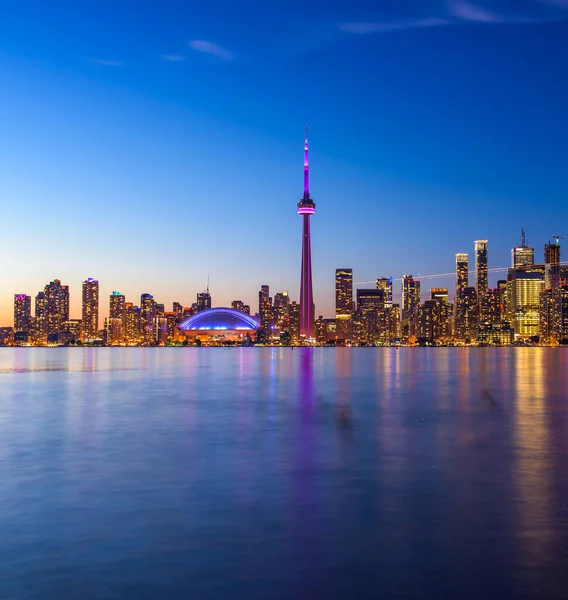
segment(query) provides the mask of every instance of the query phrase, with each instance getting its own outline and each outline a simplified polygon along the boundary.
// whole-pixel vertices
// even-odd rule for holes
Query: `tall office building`
[[[357,305],[357,309],[354,315],[354,336],[359,342],[374,343],[380,341],[381,335],[381,322],[380,313],[386,306],[387,292],[383,289],[364,289],[358,288],[356,291]]]
[[[545,245],[544,251],[545,263],[545,289],[557,289],[560,285],[560,244],[557,242],[553,244],[549,243]]]
[[[205,292],[197,293],[197,308],[196,312],[199,312],[210,309],[212,305],[211,302],[211,296],[208,287]]]
[[[485,322],[486,318],[485,309],[486,304],[485,299],[487,295],[488,285],[488,244],[487,240],[478,240],[474,242],[475,252],[476,282],[476,289],[480,324]]]
[[[376,279],[376,289],[383,289],[385,293],[385,300],[386,306],[390,307],[393,302],[393,277],[387,278],[382,278]]]
[[[290,298],[287,291],[276,293],[274,297],[274,301],[272,319],[272,323],[279,331],[288,331],[289,327],[289,314]]]
[[[420,302],[420,281],[414,279],[412,275],[404,275],[402,282],[402,337],[408,339],[415,336],[416,332],[415,329],[417,313]]]
[[[156,340],[156,307],[155,309],[156,302],[151,294],[146,293],[141,295],[140,310],[141,327],[140,328],[140,338],[142,343],[152,345]]]
[[[515,338],[526,339],[540,334],[541,310],[541,294],[544,288],[544,278],[542,272],[526,270],[525,268],[515,269],[509,268],[507,278],[507,304],[508,320],[513,326]]]
[[[468,343],[473,342],[477,339],[478,325],[478,304],[476,287],[469,287],[457,290],[454,305],[454,336],[457,341]]]
[[[47,335],[56,334],[62,330],[62,323],[69,320],[69,290],[68,286],[62,285],[60,280],[56,279],[45,286],[44,292],[47,306]]]
[[[93,278],[89,278],[82,283],[82,334],[83,340],[98,338],[99,326],[99,282]]]
[[[468,254],[462,253],[458,253],[455,255],[456,263],[456,290],[463,289],[467,288],[469,284],[468,282],[469,278],[468,261]]]
[[[302,200],[297,204],[297,212],[301,215],[303,220],[302,251],[301,283],[300,290],[300,333],[307,338],[311,338],[315,337],[315,307],[313,298],[312,279],[311,256],[310,218],[315,212],[315,202],[311,199],[309,189],[308,141],[307,126],[306,131],[304,154],[304,192]]]
[[[338,268],[335,273],[335,304],[336,326],[336,334],[339,339],[349,339],[351,335],[351,322],[353,310],[353,270],[349,268]]]
[[[272,299],[269,294],[269,285],[262,285],[259,294],[259,310],[260,324],[261,328],[267,332],[272,329],[273,321],[273,308]]]
[[[177,302],[173,302],[172,312],[176,315],[176,317],[177,323],[182,322],[181,321],[183,317],[183,306],[181,303]]]
[[[120,343],[124,341],[126,325],[125,321],[126,317],[126,307],[125,296],[119,292],[113,290],[109,300],[109,322],[111,326],[112,336],[112,343]]]
[[[34,325],[32,333],[33,340],[35,344],[46,344],[47,339],[48,306],[45,292],[40,292],[36,295],[35,302],[35,312]]]
[[[14,332],[30,332],[32,322],[31,309],[31,297],[24,294],[16,294],[14,297]]]
[[[125,322],[123,335],[125,343],[136,344],[140,342],[141,322],[141,311],[139,307],[130,302],[125,302]]]
[[[534,265],[534,248],[529,247],[526,242],[525,232],[522,228],[522,234],[521,245],[513,248],[511,252],[512,260],[512,268],[517,268],[530,265]]]

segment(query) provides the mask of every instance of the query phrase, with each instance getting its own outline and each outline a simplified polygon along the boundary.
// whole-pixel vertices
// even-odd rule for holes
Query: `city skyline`
[[[271,287],[295,294],[298,287],[298,219],[289,206],[298,196],[299,129],[308,122],[312,137],[313,195],[318,201],[317,227],[312,231],[312,271],[317,314],[332,315],[334,310],[329,274],[342,265],[355,268],[355,281],[371,281],[379,276],[452,272],[452,252],[469,251],[471,239],[490,239],[493,266],[508,266],[507,256],[523,225],[537,248],[558,231],[550,223],[568,221],[564,106],[568,97],[568,84],[559,75],[568,57],[565,45],[568,11],[543,0],[524,3],[514,15],[503,1],[468,12],[472,3],[410,2],[403,12],[395,6],[372,7],[362,1],[325,3],[309,2],[280,8],[252,1],[246,10],[222,1],[221,5],[230,29],[220,24],[216,7],[166,2],[154,5],[127,0],[119,6],[102,3],[88,11],[74,4],[12,3],[2,16],[5,32],[0,63],[0,86],[11,91],[1,99],[6,120],[0,145],[4,232],[0,242],[0,322],[11,322],[12,293],[33,293],[55,277],[72,287],[72,314],[80,312],[79,284],[89,276],[100,280],[102,298],[117,288],[131,298],[149,290],[167,303],[203,291],[209,274],[215,299],[226,306],[235,296],[253,305],[257,286],[270,278]],[[150,41],[146,33],[150,23],[157,33]]]

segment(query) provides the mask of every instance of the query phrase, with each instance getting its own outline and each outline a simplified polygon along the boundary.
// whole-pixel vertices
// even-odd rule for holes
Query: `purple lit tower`
[[[308,145],[308,131],[306,126],[306,133],[304,153],[304,192],[302,200],[298,204],[298,214],[302,215],[303,221],[302,254],[301,286],[300,295],[300,334],[308,338],[315,337],[315,308],[313,299],[312,282],[311,255],[310,226],[310,218],[315,212],[315,203],[310,197],[309,186]]]

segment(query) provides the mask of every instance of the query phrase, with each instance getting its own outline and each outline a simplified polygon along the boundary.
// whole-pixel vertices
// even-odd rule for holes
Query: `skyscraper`
[[[156,340],[155,332],[156,310],[155,306],[156,302],[151,294],[146,293],[141,295],[140,311],[141,325],[140,338],[141,342],[148,344],[153,344]]]
[[[376,288],[385,290],[385,304],[390,307],[392,305],[393,295],[392,290],[393,292],[393,281],[392,277],[387,278],[383,277],[376,280]]]
[[[16,294],[14,297],[14,332],[29,332],[30,330],[32,320],[31,313],[31,297],[24,294]]]
[[[56,334],[61,331],[62,322],[69,320],[69,290],[68,286],[62,285],[60,280],[56,279],[45,286],[44,292],[47,305],[47,335]]]
[[[468,287],[469,274],[468,267],[468,255],[464,253],[458,253],[455,255],[456,261],[456,290],[464,289]]]
[[[311,258],[310,218],[315,212],[316,205],[310,197],[309,188],[308,141],[307,126],[306,131],[304,154],[304,192],[302,200],[297,204],[297,212],[302,216],[303,222],[302,247],[301,285],[300,294],[300,334],[308,338],[315,337],[315,307],[313,299],[312,281]]]
[[[549,243],[545,245],[544,251],[545,263],[545,289],[557,289],[560,284],[560,246],[557,240],[557,242],[553,244]]]
[[[82,334],[83,340],[90,339],[94,339],[98,338],[99,319],[99,282],[93,278],[89,278],[82,283]]]
[[[343,339],[349,339],[351,334],[351,320],[353,309],[353,270],[349,268],[341,269],[336,269],[335,280],[335,302],[336,324],[336,333],[338,338]]]
[[[259,294],[259,307],[260,327],[267,333],[271,331],[273,323],[273,308],[272,299],[269,294],[269,285],[262,285]]]
[[[485,320],[486,315],[484,311],[486,305],[485,298],[487,294],[488,286],[488,244],[487,240],[478,240],[474,242],[475,250],[476,282],[477,301],[478,303],[478,309],[481,325]]]
[[[513,248],[511,252],[512,258],[512,267],[517,268],[528,265],[534,265],[534,248],[529,247],[526,243],[525,231],[522,228],[522,236],[521,245]]]
[[[211,308],[211,296],[209,290],[209,286],[206,291],[197,294],[197,313]]]
[[[47,340],[47,317],[48,313],[46,296],[45,292],[40,292],[36,295],[35,302],[35,314],[33,332],[33,340],[35,344],[45,344]]]
[[[402,282],[402,337],[406,339],[415,336],[415,327],[418,308],[420,304],[420,281],[414,279],[412,275],[404,275]]]

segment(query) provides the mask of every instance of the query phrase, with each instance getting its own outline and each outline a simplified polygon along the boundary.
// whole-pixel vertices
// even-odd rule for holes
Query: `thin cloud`
[[[214,43],[208,41],[202,40],[194,40],[190,42],[190,47],[195,51],[214,56],[222,60],[226,61],[230,61],[234,59],[233,54],[224,48]]]
[[[124,63],[121,61],[105,59],[89,58],[88,62],[95,65],[111,67],[117,67],[124,66]]]
[[[183,56],[179,55],[161,55],[162,60],[163,60],[167,62],[182,62],[186,60],[187,59]]]
[[[462,25],[468,23],[491,24],[517,24],[544,23],[562,21],[568,19],[565,9],[568,9],[568,0],[535,0],[536,10],[530,11],[531,14],[515,14],[508,11],[489,10],[476,2],[465,0],[446,0],[446,14],[441,16],[411,20],[392,21],[350,22],[343,22],[336,25],[340,31],[356,35],[372,34],[411,30],[435,27]],[[556,15],[538,13],[538,4],[541,8],[543,5],[561,10]]]
[[[468,21],[484,23],[502,23],[504,18],[477,5],[461,0],[454,0],[449,3],[449,11],[452,16],[464,21]]]
[[[347,22],[339,24],[339,29],[348,33],[357,34],[381,33],[386,32],[442,26],[449,24],[448,20],[440,18],[429,18],[425,19],[410,21],[388,22]]]

